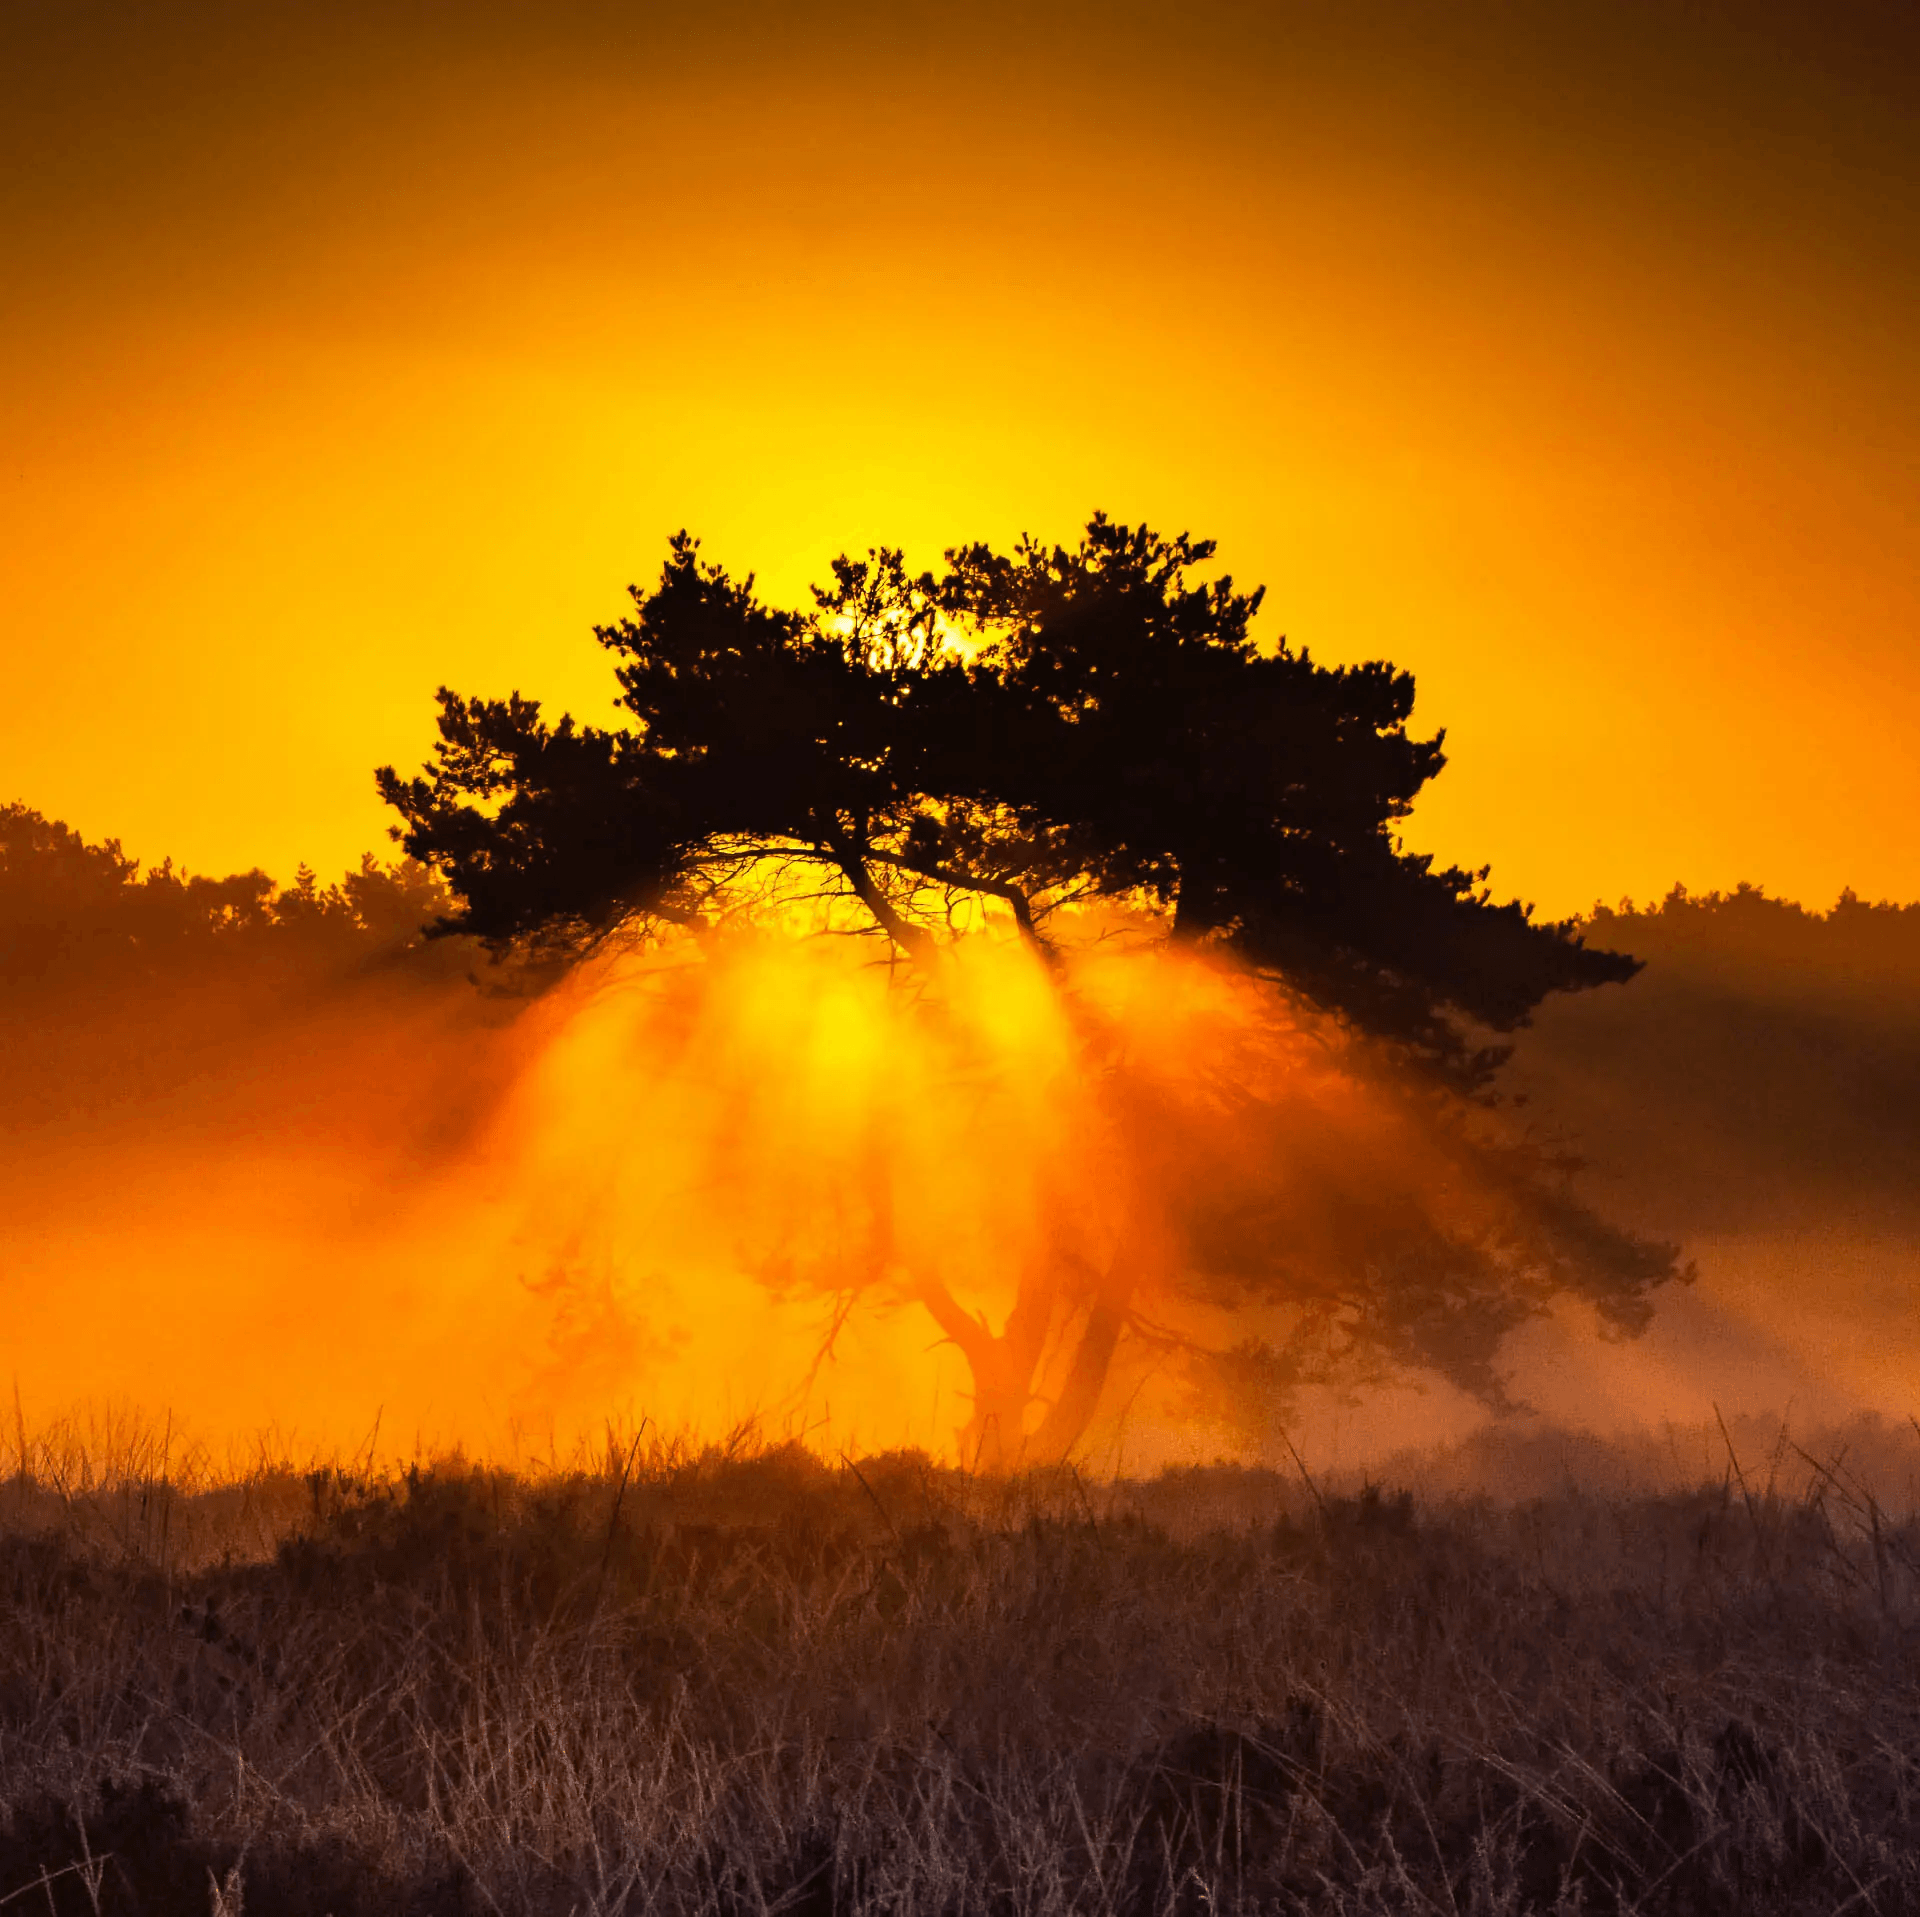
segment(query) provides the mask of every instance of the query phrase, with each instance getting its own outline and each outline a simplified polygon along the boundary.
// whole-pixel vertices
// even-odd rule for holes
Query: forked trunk
[[[938,1278],[921,1282],[916,1294],[967,1361],[972,1379],[972,1414],[960,1434],[962,1457],[973,1469],[995,1474],[1065,1461],[1084,1436],[1097,1411],[1124,1324],[1132,1284],[1132,1261],[1122,1254],[1091,1302],[1059,1393],[1030,1434],[1026,1430],[1027,1414],[1034,1404],[1049,1331],[1058,1308],[1076,1289],[1045,1265],[1024,1274],[1003,1331],[996,1336],[984,1318],[967,1313]],[[912,965],[932,977],[939,951],[927,933],[903,920],[873,879],[865,846],[836,840],[833,853],[856,894]],[[1052,964],[1058,960],[1036,931],[1030,898],[1016,887],[973,879],[972,887],[1010,902],[1023,938]],[[952,881],[955,876],[935,866],[929,875]]]
[[[972,1374],[974,1410],[961,1436],[963,1458],[972,1468],[995,1475],[1019,1468],[1024,1448],[1024,1425],[1044,1333],[1044,1315],[1037,1326],[1025,1285],[1002,1335],[992,1337],[982,1325],[979,1338],[963,1348]]]
[[[1061,1389],[1031,1434],[1026,1429],[1027,1415],[1036,1402],[1047,1327],[1056,1297],[1050,1288],[1031,1282],[1024,1284],[1004,1332],[995,1337],[981,1320],[966,1317],[942,1290],[938,1301],[922,1296],[967,1359],[973,1382],[973,1412],[960,1435],[964,1462],[989,1475],[1064,1462],[1084,1436],[1098,1408],[1125,1320],[1123,1299],[1096,1298],[1081,1326]]]

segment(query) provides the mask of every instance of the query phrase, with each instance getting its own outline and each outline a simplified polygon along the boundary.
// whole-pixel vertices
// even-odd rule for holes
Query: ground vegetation
[[[616,1438],[602,1468],[517,1475],[473,1468],[270,1470],[192,1495],[152,1457],[100,1479],[38,1442],[0,1492],[0,1906],[65,1914],[520,1912],[528,1917],[937,1911],[998,1917],[1171,1917],[1208,1912],[1897,1912],[1920,1901],[1920,1705],[1911,1650],[1920,1610],[1920,1532],[1818,1449],[1754,1454],[1732,1433],[1715,1481],[1685,1489],[1426,1503],[1392,1491],[1209,1468],[1133,1485],[1089,1485],[1070,1472],[984,1480],[901,1455],[829,1465],[793,1448],[692,1451]]]

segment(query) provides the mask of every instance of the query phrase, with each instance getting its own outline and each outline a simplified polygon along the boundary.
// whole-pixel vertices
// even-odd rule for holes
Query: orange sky
[[[792,599],[841,547],[1069,533],[1092,507],[1218,537],[1235,576],[1269,584],[1267,624],[1330,660],[1386,654],[1419,674],[1423,721],[1448,726],[1455,755],[1411,834],[1551,909],[1745,878],[1824,904],[1839,888],[1920,897],[1917,497],[1920,15],[1860,8],[1106,6],[137,6],[16,4],[0,12],[0,793],[197,868],[343,866],[384,831],[370,768],[423,755],[436,685],[531,692],[603,717],[612,680],[587,626],[617,613],[679,524]]]

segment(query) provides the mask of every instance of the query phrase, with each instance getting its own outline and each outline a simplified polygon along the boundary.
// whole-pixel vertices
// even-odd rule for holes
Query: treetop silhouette
[[[773,609],[677,534],[656,586],[596,637],[615,655],[626,726],[547,722],[535,701],[440,694],[440,744],[423,776],[377,775],[410,854],[443,872],[459,904],[441,927],[565,963],[621,931],[707,938],[771,900],[881,940],[925,978],[940,976],[949,930],[1003,911],[1054,975],[1081,1057],[1056,1088],[1080,1154],[1031,1168],[1027,1201],[1050,1223],[987,1254],[1013,1301],[997,1331],[916,1223],[901,1214],[885,1119],[821,1200],[828,1250],[763,1254],[785,1290],[804,1279],[846,1309],[869,1290],[924,1307],[972,1372],[969,1454],[990,1467],[1065,1458],[1089,1429],[1122,1343],[1183,1357],[1211,1402],[1274,1408],[1302,1384],[1425,1367],[1496,1406],[1506,1400],[1496,1358],[1512,1327],[1572,1294],[1624,1333],[1646,1324],[1653,1290],[1677,1275],[1673,1252],[1612,1229],[1569,1193],[1553,1152],[1492,1122],[1483,1102],[1511,1034],[1548,995],[1630,978],[1637,962],[1489,897],[1486,876],[1403,850],[1396,829],[1444,762],[1442,737],[1412,733],[1413,678],[1383,662],[1334,669],[1251,636],[1262,595],[1198,576],[1214,546],[1094,517],[1077,545],[952,548],[941,573],[910,574],[897,550],[839,559],[806,612]],[[1185,1028],[1209,1058],[1162,1068],[1076,986],[1074,930],[1115,913],[1236,979],[1238,1013]],[[1183,1327],[1224,1310],[1251,1330],[1225,1347]]]
[[[841,899],[910,961],[927,962],[958,901],[997,901],[1042,952],[1063,907],[1110,899],[1151,910],[1174,940],[1218,945],[1299,997],[1466,1086],[1484,1086],[1503,1054],[1483,1036],[1513,1031],[1547,994],[1631,977],[1634,960],[1586,947],[1570,924],[1542,924],[1487,894],[1487,876],[1402,850],[1394,830],[1444,763],[1443,736],[1412,735],[1413,677],[1382,662],[1330,669],[1284,644],[1262,651],[1249,632],[1263,595],[1192,577],[1215,547],[1095,516],[1074,549],[1023,540],[1010,556],[978,544],[949,550],[944,574],[909,575],[897,550],[840,560],[807,613],[770,609],[680,533],[652,592],[633,588],[634,615],[595,633],[616,656],[627,728],[546,722],[536,701],[441,694],[440,744],[425,777],[377,774],[410,854],[441,868],[462,904],[446,928],[567,957],[626,925],[710,926],[736,907],[744,886],[783,873]]]

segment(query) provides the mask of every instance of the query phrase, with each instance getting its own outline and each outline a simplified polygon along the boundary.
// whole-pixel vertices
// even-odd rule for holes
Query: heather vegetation
[[[156,1445],[100,1472],[75,1445],[28,1441],[0,1502],[0,1907],[56,1913],[770,1913],[1637,1912],[1897,1911],[1920,1901],[1920,1711],[1911,1652],[1920,1611],[1920,1533],[1831,1449],[1726,1431],[1717,1481],[1604,1497],[1571,1487],[1517,1502],[1437,1500],[1222,1467],[1099,1486],[1068,1472],[988,1481],[903,1454],[829,1465],[796,1448],[611,1442],[603,1466],[517,1475],[446,1463],[393,1476],[340,1467],[199,1482]],[[1864,1434],[1896,1461],[1899,1433]]]

